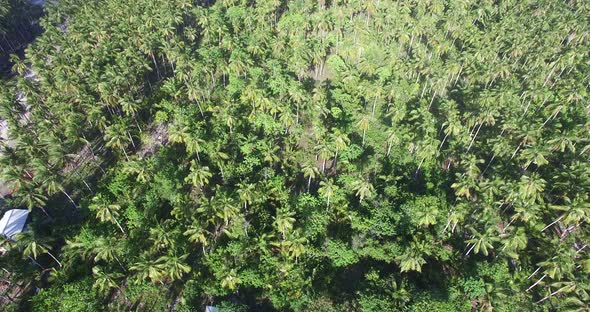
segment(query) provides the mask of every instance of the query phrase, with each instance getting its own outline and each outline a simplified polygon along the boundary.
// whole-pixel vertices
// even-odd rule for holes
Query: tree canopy
[[[14,77],[4,79],[0,87],[0,116],[9,130],[0,157],[2,180],[15,190],[6,207],[28,207],[34,216],[26,235],[4,243],[8,251],[0,260],[10,279],[42,288],[38,294],[31,290],[19,300],[7,299],[6,309],[76,311],[110,310],[195,311],[212,304],[226,311],[584,311],[590,308],[590,228],[590,95],[590,1],[518,1],[294,0],[169,0],[103,1],[62,0],[47,3],[40,24],[44,30],[20,57],[12,56]],[[9,19],[0,5],[0,26]],[[23,267],[22,258],[36,264]]]

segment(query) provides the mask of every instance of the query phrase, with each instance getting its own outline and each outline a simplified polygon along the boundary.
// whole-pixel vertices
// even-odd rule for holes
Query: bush
[[[64,285],[63,287],[43,289],[36,295],[32,297],[33,311],[38,311],[42,312],[49,311],[58,311],[79,312],[95,311],[99,310],[99,304],[100,300],[92,288],[93,282],[92,278],[89,277],[82,280]]]

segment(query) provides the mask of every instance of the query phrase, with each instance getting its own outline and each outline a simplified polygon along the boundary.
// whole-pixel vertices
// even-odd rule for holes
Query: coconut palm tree
[[[194,224],[190,226],[189,226],[187,230],[183,233],[186,237],[187,235],[190,242],[201,244],[202,245],[203,253],[204,254],[206,254],[205,247],[208,246],[208,242],[207,237],[208,232],[203,227],[199,225]]]
[[[237,184],[238,189],[237,192],[240,199],[243,203],[244,205],[244,209],[248,210],[248,204],[251,204],[254,198],[255,194],[255,184],[245,183],[242,182]]]
[[[404,253],[396,258],[396,260],[399,264],[401,272],[414,271],[421,272],[421,268],[427,261],[420,255],[413,251],[408,252]]]
[[[128,128],[125,123],[122,119],[117,119],[114,123],[107,127],[104,136],[106,142],[105,146],[115,149],[121,150],[125,156],[128,162],[130,161],[129,157],[126,151],[127,146],[132,142],[132,139],[128,133]]]
[[[294,216],[294,213],[289,211],[285,209],[277,210],[277,214],[274,218],[274,220],[273,224],[278,231],[282,234],[283,240],[286,238],[287,233],[289,233],[293,228],[293,226],[296,220],[293,216]]]
[[[354,191],[356,191],[356,196],[358,196],[361,202],[366,198],[370,198],[373,194],[375,190],[373,186],[368,180],[364,179],[359,179],[352,182],[351,186]]]
[[[469,249],[466,253],[468,256],[473,250],[476,254],[481,252],[484,256],[488,256],[490,250],[494,249],[493,243],[499,241],[499,239],[490,228],[486,232],[482,233],[479,232],[472,227],[469,228],[473,235],[473,238],[465,241],[472,246]]]
[[[190,164],[190,171],[189,175],[185,178],[185,182],[189,182],[195,187],[200,189],[205,186],[209,183],[209,179],[212,177],[212,173],[210,171],[208,166],[200,166],[193,160]]]
[[[224,288],[231,290],[235,290],[240,283],[241,283],[241,279],[237,276],[235,269],[231,269],[228,273],[221,281],[221,286]]]
[[[189,255],[187,254],[180,256],[172,256],[166,255],[161,257],[156,261],[161,272],[162,277],[168,278],[171,281],[180,280],[183,276],[191,271],[191,267],[183,263]]]
[[[120,223],[117,219],[119,216],[119,211],[121,208],[121,206],[116,204],[108,204],[104,198],[103,199],[100,195],[93,198],[92,203],[88,208],[96,213],[96,218],[103,222],[110,222],[116,225],[119,229],[123,235],[127,235]]]
[[[325,199],[326,199],[326,209],[329,209],[331,196],[332,197],[338,190],[338,186],[337,185],[333,183],[331,179],[328,180],[320,182],[320,187],[318,191],[319,195]]]
[[[140,280],[149,280],[154,283],[159,282],[164,278],[165,274],[156,260],[142,260],[130,266],[130,270],[136,273],[136,277]]]
[[[28,231],[26,232],[22,232],[16,235],[15,239],[17,248],[20,248],[24,257],[31,258],[36,260],[39,254],[46,254],[50,256],[61,268],[62,266],[61,262],[50,252],[50,246],[45,242],[41,240],[36,237],[33,231]]]
[[[106,273],[98,266],[94,266],[92,269],[93,277],[94,275],[95,281],[93,287],[97,292],[104,295],[108,295],[113,289],[120,289],[119,284],[118,286],[117,280],[122,278],[124,274],[118,273]]]

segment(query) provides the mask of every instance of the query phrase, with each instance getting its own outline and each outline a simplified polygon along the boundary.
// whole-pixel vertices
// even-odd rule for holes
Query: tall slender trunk
[[[135,115],[134,113],[133,118],[135,123],[137,128],[138,128],[139,132],[142,133],[142,129],[139,124]]]
[[[468,147],[467,151],[468,153],[473,144],[483,124],[483,123],[484,122],[480,123],[478,128],[472,140],[471,141],[469,146]]]
[[[510,159],[512,160],[516,155],[519,150],[523,144],[524,141],[522,141],[517,147],[515,151],[513,153]]]
[[[154,64],[158,78],[158,79],[162,79],[160,78],[162,77],[158,67],[157,62],[153,53],[154,52],[150,52],[150,55]]]
[[[77,205],[75,203],[71,197],[65,190],[61,190],[61,191],[69,200],[76,209],[78,209]]]
[[[538,272],[541,268],[542,267],[538,267],[532,274],[527,277],[527,281],[528,280],[533,277],[537,272],[538,274]]]
[[[469,250],[467,251],[466,256],[468,256],[469,255],[476,245],[477,244],[473,244]]]
[[[45,252],[59,265],[60,269],[62,266],[61,262],[50,252],[48,251]]]
[[[488,164],[485,169],[481,174],[483,176],[489,168],[494,160],[496,156],[495,154],[494,154],[488,163]]]
[[[135,151],[136,147],[136,146],[132,137],[129,132],[128,130],[127,133],[127,134],[134,149]]]
[[[118,257],[114,256],[114,258],[119,265],[123,270],[125,272],[127,272],[127,270],[122,264]]]
[[[509,226],[515,221],[517,220],[517,217],[516,216],[512,218],[509,222],[503,229],[502,232],[503,230],[503,234]]]
[[[82,181],[83,183],[87,188],[91,193],[92,191],[92,190],[88,183],[82,178]]]
[[[426,89],[428,83],[426,82],[424,85],[424,86],[421,93],[420,100],[422,99]]]
[[[113,217],[113,219],[115,223],[123,234],[126,235],[126,233],[123,229],[121,225],[116,218]]]
[[[46,216],[51,219],[52,218],[42,206],[39,206],[39,207]]]
[[[541,282],[547,275],[548,274],[544,274],[543,276],[527,289],[525,290],[527,291],[531,290],[533,288]]]
[[[33,262],[33,264],[37,265],[37,266],[43,270],[45,270],[45,268],[38,263],[35,259],[29,256],[28,259]]]
[[[441,150],[443,146],[446,141],[446,140],[450,133],[447,133],[443,139],[443,140],[440,145],[438,150],[440,153],[440,149]]]
[[[544,82],[543,86],[544,88],[551,77],[553,73],[557,66],[555,65],[554,65],[550,72],[547,76]]]
[[[129,161],[130,161],[128,154],[126,152],[124,147],[121,147],[122,150],[128,162]]]
[[[539,129],[543,128],[550,120],[555,118],[560,112],[563,107],[564,106],[560,106],[557,111],[553,114],[550,115],[545,121],[542,126],[539,127]]]
[[[436,91],[434,91],[434,92],[428,107],[428,110],[430,110],[434,100],[436,96]]]
[[[426,158],[425,156],[424,159],[423,157],[415,173],[417,175],[422,165]]]
[[[204,114],[201,106],[199,101],[197,99],[196,102],[198,106],[201,116],[204,118]]]
[[[557,290],[556,291],[551,293],[547,296],[536,302],[535,303],[535,304],[539,304],[546,300],[547,299],[557,294],[562,291],[562,288],[561,288]]]
[[[561,216],[546,226],[541,230],[541,232],[545,231],[545,230],[561,220],[561,219],[565,217],[565,215],[563,215]]]

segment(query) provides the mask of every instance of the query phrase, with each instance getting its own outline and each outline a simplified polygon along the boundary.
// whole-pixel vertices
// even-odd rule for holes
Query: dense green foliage
[[[11,143],[4,146],[2,161],[3,179],[17,189],[9,205],[33,208],[34,220],[28,233],[5,245],[10,252],[0,260],[4,268],[44,289],[20,303],[22,309],[78,311],[97,309],[194,311],[213,303],[224,311],[269,310],[320,311],[558,311],[590,309],[590,258],[588,253],[590,208],[590,112],[588,92],[590,65],[590,2],[586,1],[414,1],[369,0],[323,1],[60,0],[48,6],[41,22],[45,30],[14,68],[19,75],[1,86],[0,113],[9,126]],[[23,267],[20,257],[36,259],[43,268]]]

